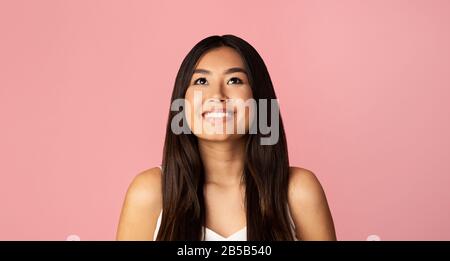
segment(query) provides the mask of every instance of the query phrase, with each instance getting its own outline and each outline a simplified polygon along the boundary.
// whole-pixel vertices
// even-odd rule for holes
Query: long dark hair
[[[292,229],[292,224],[289,217],[287,196],[288,190],[289,168],[288,152],[283,124],[279,114],[279,141],[272,145],[261,145],[260,139],[265,136],[258,131],[254,134],[247,134],[246,148],[243,179],[245,183],[245,198],[247,229],[247,240],[293,240]],[[157,235],[157,240],[201,240],[204,233],[205,213],[203,189],[204,183],[204,170],[199,151],[197,137],[193,134],[174,134],[171,129],[171,121],[178,112],[170,110],[169,114],[163,152],[162,170],[163,212],[159,231]],[[259,99],[276,99],[274,88],[264,61],[255,49],[244,40],[233,35],[207,37],[196,44],[184,59],[177,74],[172,94],[171,101],[184,98],[197,62],[204,53],[211,49],[223,46],[231,47],[241,55],[249,77],[249,81],[254,98],[259,105]],[[266,115],[271,115],[270,106]]]

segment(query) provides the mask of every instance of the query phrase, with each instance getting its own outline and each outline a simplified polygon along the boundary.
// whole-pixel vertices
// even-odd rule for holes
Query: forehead
[[[244,67],[243,61],[240,55],[237,51],[230,47],[219,47],[208,51],[199,59],[196,68],[212,70],[212,71],[216,70],[220,70],[227,69],[233,67]]]

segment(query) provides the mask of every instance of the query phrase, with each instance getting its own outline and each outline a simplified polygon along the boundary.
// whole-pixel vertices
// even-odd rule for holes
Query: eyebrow
[[[224,74],[227,74],[239,72],[246,73],[244,74],[248,75],[247,71],[245,69],[238,67],[233,67],[224,71]],[[211,74],[211,71],[204,69],[195,69],[193,73],[207,74]]]

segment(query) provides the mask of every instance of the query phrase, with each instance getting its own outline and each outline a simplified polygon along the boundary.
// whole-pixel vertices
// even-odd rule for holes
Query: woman
[[[167,125],[162,165],[142,172],[135,177],[128,189],[122,211],[117,234],[117,240],[336,240],[335,229],[324,191],[315,175],[307,169],[289,166],[288,154],[284,128],[278,109],[275,92],[267,69],[261,57],[251,45],[242,39],[232,35],[206,37],[192,48],[183,61],[177,75],[171,99],[172,104]]]

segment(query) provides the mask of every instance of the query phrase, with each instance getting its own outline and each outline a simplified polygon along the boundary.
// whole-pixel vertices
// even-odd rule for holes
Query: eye
[[[203,78],[199,78],[194,81],[194,85],[206,85],[207,83],[207,82],[206,78],[202,77]]]
[[[240,79],[241,78],[233,77],[226,83],[229,84],[241,84],[244,82]]]

